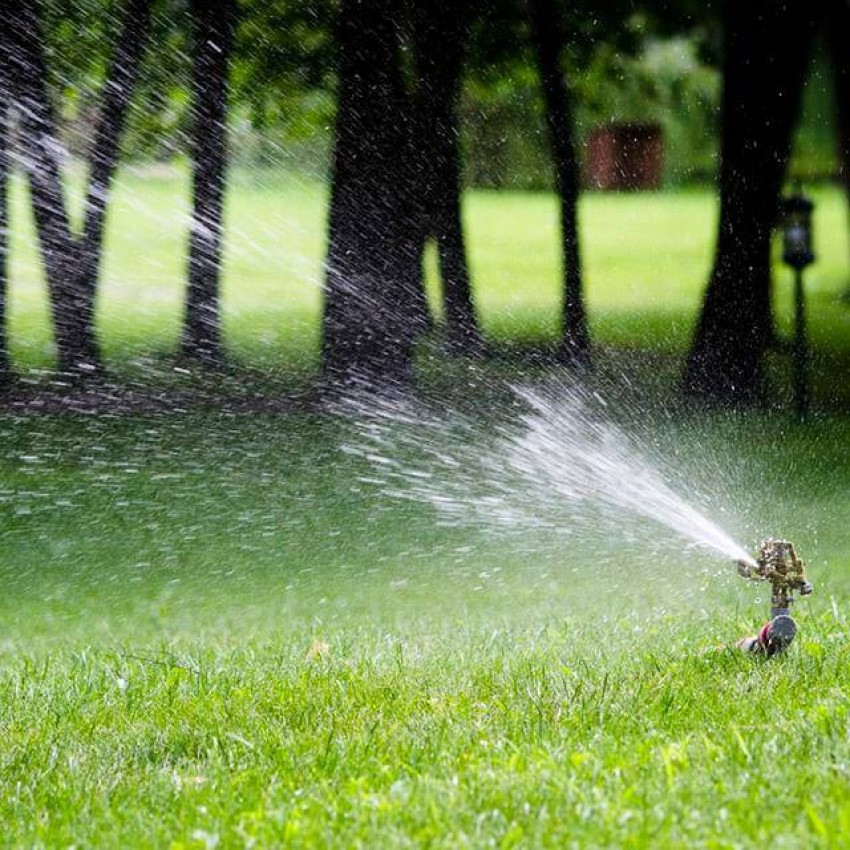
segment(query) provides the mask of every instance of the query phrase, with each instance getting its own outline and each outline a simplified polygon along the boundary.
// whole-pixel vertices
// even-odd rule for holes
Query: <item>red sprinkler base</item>
[[[786,613],[778,613],[773,619],[764,625],[756,636],[747,637],[738,641],[735,646],[744,652],[760,654],[770,657],[785,652],[795,637],[797,630],[796,622]]]

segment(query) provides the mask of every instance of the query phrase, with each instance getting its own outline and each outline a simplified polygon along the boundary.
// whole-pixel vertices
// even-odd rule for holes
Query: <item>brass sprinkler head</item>
[[[789,613],[795,592],[808,596],[814,588],[807,578],[803,561],[798,557],[792,543],[782,538],[765,538],[751,560],[738,560],[738,572],[746,578],[758,581],[768,581],[771,586],[771,602],[770,621],[764,625],[757,635],[737,641],[737,648],[747,652],[771,656],[785,652],[792,642],[797,632],[797,625]]]
[[[794,593],[798,592],[803,596],[812,593],[813,587],[806,575],[804,562],[797,556],[794,546],[790,541],[780,538],[764,538],[753,558],[754,563],[742,560],[738,562],[738,572],[747,579],[768,581],[772,587],[771,602],[772,609],[787,612],[793,602]]]

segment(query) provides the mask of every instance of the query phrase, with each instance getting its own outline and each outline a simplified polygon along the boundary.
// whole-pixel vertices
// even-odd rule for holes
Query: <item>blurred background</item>
[[[817,261],[805,279],[815,400],[824,408],[845,408],[848,342],[847,81],[847,7],[838,0],[776,4],[633,2],[561,4],[553,0],[407,4],[398,0],[341,3],[47,0],[15,6],[7,33],[4,234],[3,373],[33,379],[56,366],[79,385],[107,369],[143,381],[173,379],[173,354],[196,366],[248,364],[292,388],[365,371],[375,378],[408,381],[416,356],[536,355],[567,366],[642,353],[653,376],[664,370],[670,386],[707,401],[785,400],[794,317],[792,275],[779,265],[780,197],[799,181],[817,202],[813,222]]]

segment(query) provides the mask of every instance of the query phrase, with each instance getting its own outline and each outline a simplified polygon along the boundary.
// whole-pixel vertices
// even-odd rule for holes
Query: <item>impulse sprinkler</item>
[[[752,561],[738,560],[738,571],[743,577],[756,581],[768,581],[771,586],[771,604],[770,621],[764,625],[757,635],[740,640],[736,646],[743,651],[764,654],[768,657],[785,651],[794,639],[798,628],[790,613],[796,591],[803,597],[813,592],[813,587],[807,578],[803,561],[798,557],[791,542],[780,538],[766,538],[760,545]]]

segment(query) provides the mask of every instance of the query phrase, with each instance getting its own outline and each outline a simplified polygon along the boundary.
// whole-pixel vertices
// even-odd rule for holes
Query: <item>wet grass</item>
[[[721,521],[742,539],[777,530],[795,539],[808,559],[818,593],[799,607],[801,635],[787,658],[768,663],[711,650],[759,626],[767,603],[720,562],[708,558],[709,574],[684,551],[641,566],[639,545],[551,546],[544,541],[437,527],[429,509],[384,498],[362,481],[363,462],[339,450],[350,435],[345,424],[305,414],[29,415],[3,419],[0,638],[0,814],[5,844],[59,846],[422,846],[838,846],[850,840],[847,629],[850,466],[844,420],[819,420],[804,429],[778,417],[684,418],[670,428],[683,456],[704,458],[702,489],[718,489],[730,513]]]

